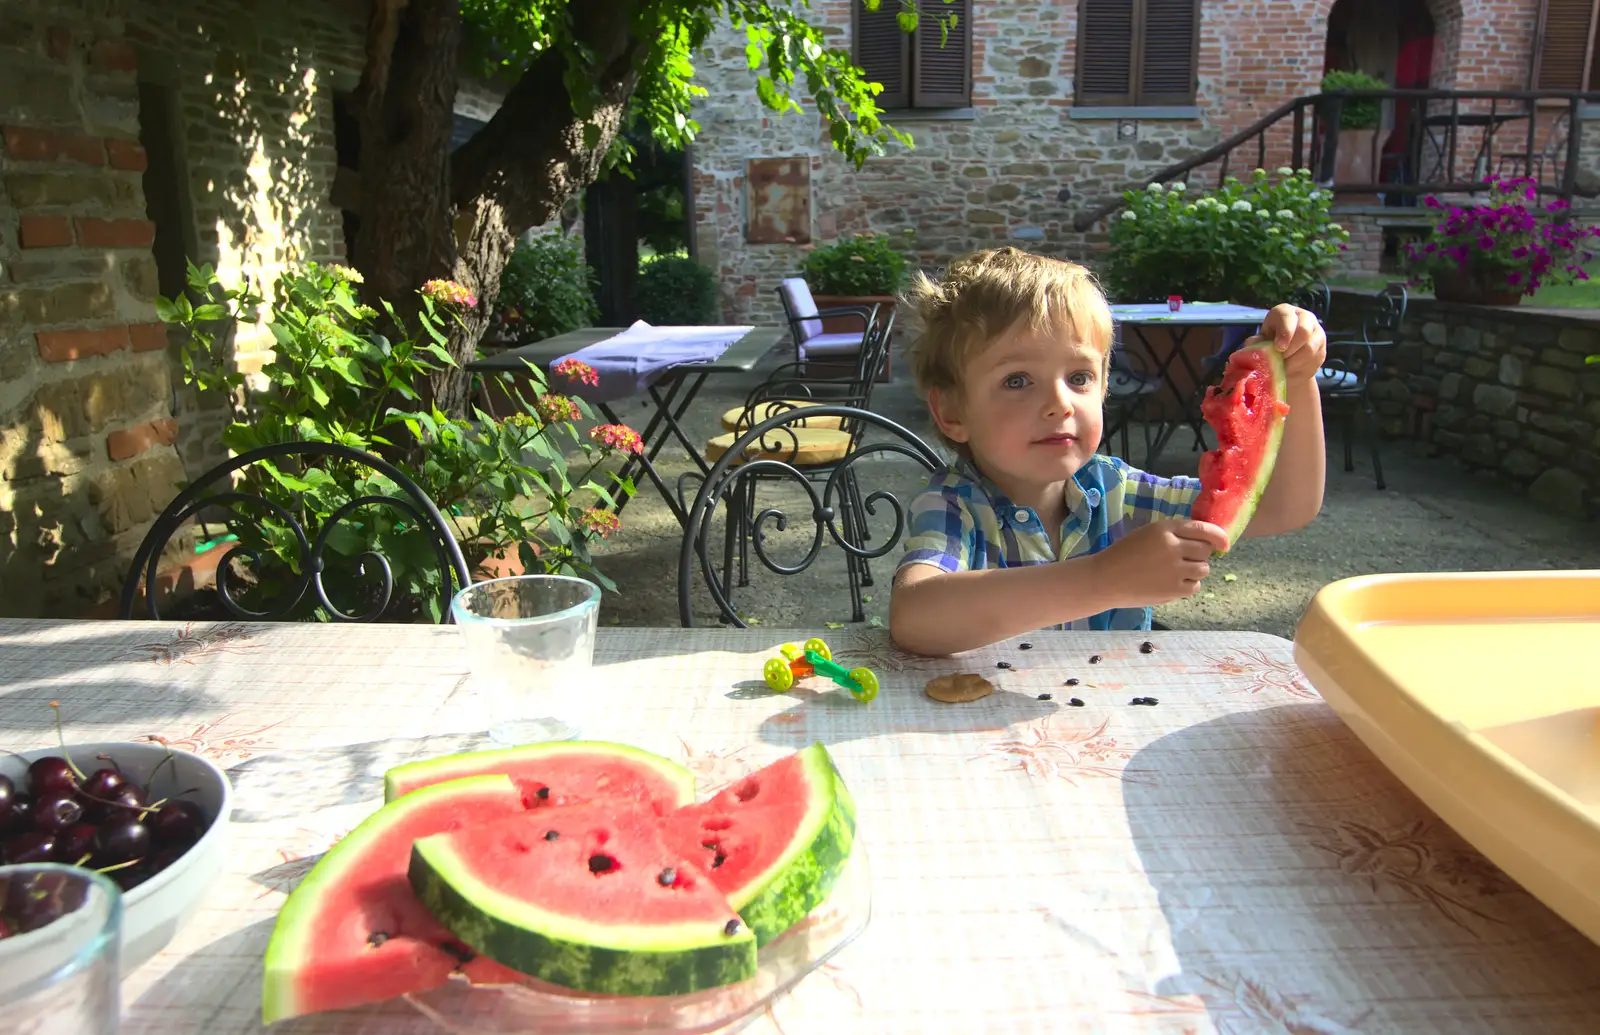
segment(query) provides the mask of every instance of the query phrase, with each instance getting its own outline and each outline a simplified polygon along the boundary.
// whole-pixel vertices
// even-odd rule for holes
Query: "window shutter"
[[[1143,105],[1189,105],[1195,101],[1199,0],[1144,0],[1138,87],[1136,103]]]
[[[1541,13],[1540,40],[1536,54],[1535,89],[1582,91],[1588,84],[1598,0],[1544,0]]]
[[[913,37],[914,48],[912,104],[917,108],[946,108],[965,107],[970,104],[972,39],[970,19],[971,11],[970,0],[955,0],[949,4],[927,3],[922,5],[918,28]],[[956,22],[943,32],[936,19],[953,17]]]
[[[1085,106],[1129,105],[1134,103],[1133,46],[1135,35],[1135,6],[1138,0],[1078,0],[1078,54],[1076,80],[1078,103]]]
[[[898,27],[897,16],[901,8],[898,0],[881,0],[877,11],[868,11],[860,0],[852,0],[855,22],[854,61],[863,70],[866,81],[882,83],[883,90],[875,99],[881,109],[907,108],[911,102],[910,64],[911,38]]]

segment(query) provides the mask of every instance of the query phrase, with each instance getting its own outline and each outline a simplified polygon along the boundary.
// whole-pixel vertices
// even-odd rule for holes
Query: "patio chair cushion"
[[[752,442],[740,463],[757,459],[784,462],[800,468],[829,464],[844,459],[850,452],[851,436],[844,431],[799,427],[790,432],[782,429],[773,432],[769,441],[763,444]],[[706,443],[706,459],[714,464],[735,444],[736,436],[731,432],[713,437]]]
[[[819,333],[806,339],[799,347],[799,358],[804,359],[855,355],[861,349],[863,338],[862,333],[841,332],[837,333]]]
[[[791,313],[802,320],[801,329],[806,342],[822,334],[823,327],[821,319],[804,319],[816,316],[818,309],[808,285],[803,278],[785,278],[780,285],[780,290],[788,303]]]
[[[726,431],[743,433],[750,430],[756,424],[790,410],[826,404],[826,400],[806,399],[788,399],[784,400],[771,400],[757,404],[754,408],[754,413],[747,415],[746,407],[740,406],[729,409],[721,416],[721,423]],[[798,426],[831,430],[840,429],[842,418],[835,416],[825,416],[806,419]]]

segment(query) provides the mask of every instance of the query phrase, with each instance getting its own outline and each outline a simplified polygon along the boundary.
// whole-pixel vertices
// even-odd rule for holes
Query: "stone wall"
[[[1439,455],[1455,457],[1475,468],[1491,469],[1522,486],[1543,506],[1568,517],[1600,517],[1600,366],[1585,366],[1585,356],[1600,353],[1600,317],[1583,310],[1562,311],[1446,304],[1427,298],[1412,298],[1397,349],[1371,391],[1384,433],[1414,435],[1426,440]],[[1354,314],[1362,299],[1352,293],[1339,292],[1335,314]]]
[[[801,114],[775,115],[758,104],[740,32],[719,31],[696,61],[696,81],[710,92],[696,109],[702,132],[693,152],[698,246],[701,260],[719,270],[728,320],[773,319],[778,312],[773,287],[796,270],[807,244],[750,245],[744,241],[746,160],[758,157],[809,156],[812,242],[865,231],[910,234],[912,261],[933,268],[971,249],[1011,242],[1038,252],[1090,261],[1104,244],[1103,226],[1082,234],[1072,230],[1073,217],[1137,181],[1221,141],[1294,96],[1314,93],[1321,79],[1329,0],[1292,4],[1263,0],[1209,0],[1203,5],[1197,116],[1094,118],[1073,107],[1077,0],[1021,4],[1005,0],[973,0],[973,108],[963,112],[898,115],[890,120],[914,136],[914,149],[897,146],[857,172],[832,150],[812,105]],[[1431,0],[1439,37],[1439,81],[1463,88],[1521,88],[1539,0]],[[810,15],[841,48],[850,43],[850,0],[813,2]],[[1268,152],[1269,167],[1288,161],[1287,129]]]

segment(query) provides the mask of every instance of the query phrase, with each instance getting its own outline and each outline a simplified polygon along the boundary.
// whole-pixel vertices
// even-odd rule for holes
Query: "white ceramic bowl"
[[[226,775],[211,762],[188,752],[170,748],[172,761],[163,768],[153,788],[146,785],[151,775],[169,753],[169,748],[154,743],[109,742],[67,745],[72,762],[86,774],[109,764],[95,756],[103,754],[116,761],[122,772],[157,798],[194,790],[182,796],[196,803],[209,825],[201,839],[166,869],[123,895],[121,970],[124,977],[164,947],[180,927],[189,920],[220,873],[225,853],[232,790]],[[59,746],[14,754],[0,754],[0,773],[10,778],[20,791],[26,787],[28,765],[37,758],[63,754]]]

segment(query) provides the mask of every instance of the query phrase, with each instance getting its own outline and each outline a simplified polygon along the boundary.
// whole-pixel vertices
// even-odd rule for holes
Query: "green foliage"
[[[536,341],[579,328],[593,325],[599,314],[594,293],[596,280],[593,270],[586,264],[579,239],[552,231],[520,242],[502,273],[500,291],[496,301],[496,318],[503,335],[523,343]]]
[[[744,30],[748,63],[762,104],[772,112],[802,112],[796,93],[797,81],[827,123],[831,144],[858,168],[894,139],[910,147],[911,137],[881,122],[882,111],[875,101],[883,86],[865,81],[846,47],[833,46],[829,37],[805,20],[806,0],[644,0],[630,6],[634,38],[652,41],[636,64],[640,77],[630,106],[645,118],[659,144],[678,151],[694,139],[700,128],[691,116],[692,103],[706,91],[693,83],[695,69],[691,59],[721,23]],[[598,106],[596,56],[576,41],[567,0],[462,0],[461,9],[469,29],[468,38],[484,72],[519,71],[548,50],[564,55],[564,83],[578,113],[587,114]],[[874,11],[883,2],[899,2],[901,30],[911,33],[923,17],[934,17],[946,35],[956,16],[941,9],[953,0],[853,0]],[[627,162],[634,146],[618,133],[607,163]]]
[[[1350,235],[1330,219],[1331,192],[1318,188],[1307,170],[1280,168],[1275,179],[1258,168],[1246,183],[1230,176],[1219,190],[1191,199],[1184,185],[1151,184],[1146,190],[1124,192],[1126,206],[1112,224],[1104,274],[1115,302],[1156,302],[1175,294],[1189,301],[1235,301],[1247,303],[1277,303],[1323,276]]]
[[[1381,101],[1375,98],[1361,99],[1346,98],[1341,106],[1340,129],[1376,129],[1381,123]],[[1359,71],[1343,71],[1333,70],[1324,75],[1321,85],[1322,92],[1353,90],[1387,90],[1390,86],[1380,79]]]
[[[904,283],[907,271],[907,259],[886,236],[863,234],[813,248],[801,263],[802,273],[813,294],[843,296],[891,295],[900,290]]]
[[[475,421],[452,420],[419,397],[417,386],[452,361],[444,346],[446,323],[457,318],[452,308],[423,292],[415,331],[394,340],[379,332],[379,313],[359,302],[353,287],[360,275],[344,267],[311,265],[280,277],[266,324],[274,339],[273,357],[261,370],[270,387],[252,395],[227,353],[237,320],[254,321],[266,302],[247,285],[237,290],[223,287],[212,268],[189,266],[188,287],[206,302],[194,307],[187,296],[157,300],[160,317],[189,331],[182,355],[186,381],[229,400],[234,414],[222,440],[235,453],[289,440],[334,442],[384,456],[415,481],[451,522],[470,563],[516,554],[526,570],[577,574],[613,587],[593,566],[588,543],[602,522],[584,506],[633,492],[632,484],[593,475],[610,449],[579,437],[573,418],[591,416],[583,403],[550,393],[540,370],[530,368],[532,398],[507,385],[522,412],[500,421],[478,410]],[[342,610],[360,612],[371,591],[374,567],[361,560],[371,550],[390,563],[397,605],[438,620],[441,570],[427,539],[409,516],[386,507],[362,506],[332,525],[328,533],[328,593]],[[261,461],[241,472],[241,489],[281,506],[313,537],[341,507],[366,494],[403,495],[383,476],[329,457],[308,469]],[[299,540],[289,523],[268,512],[230,512],[228,529],[263,558],[255,593],[264,604],[301,574]],[[384,303],[390,326],[404,327],[391,304]],[[567,462],[576,453],[588,470],[576,475]]]
[[[663,255],[642,261],[635,289],[635,302],[640,318],[657,325],[707,325],[716,323],[720,308],[715,275],[711,269],[685,255]]]

